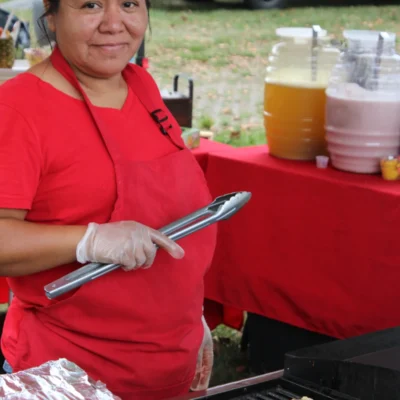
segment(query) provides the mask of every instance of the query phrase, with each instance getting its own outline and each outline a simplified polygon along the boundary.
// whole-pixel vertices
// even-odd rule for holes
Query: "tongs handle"
[[[69,274],[45,287],[46,294],[49,299],[53,299],[90,281],[96,279],[121,267],[121,264],[112,264],[90,263]],[[212,223],[212,216],[194,225],[190,226],[179,232],[175,232],[168,237],[172,240],[178,240]],[[160,232],[164,233],[162,228]]]
[[[250,200],[251,196],[250,192],[235,192],[217,198],[209,205],[160,229],[163,234],[167,235],[170,239],[175,241],[185,237],[218,221],[229,218],[241,208]],[[119,268],[121,264],[112,264],[90,263],[45,286],[44,288],[46,295],[49,299],[53,299],[74,289],[79,287],[88,282],[111,272]]]

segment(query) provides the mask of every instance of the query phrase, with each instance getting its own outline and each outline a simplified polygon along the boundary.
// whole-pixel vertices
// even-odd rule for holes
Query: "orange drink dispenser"
[[[276,35],[280,38],[280,42],[273,46],[271,53],[269,57],[264,92],[264,123],[270,154],[280,158],[296,160],[314,160],[317,155],[323,155],[327,154],[325,136],[325,118],[326,90],[331,72],[340,53],[339,49],[331,43],[326,31],[317,26],[310,28],[277,28]]]

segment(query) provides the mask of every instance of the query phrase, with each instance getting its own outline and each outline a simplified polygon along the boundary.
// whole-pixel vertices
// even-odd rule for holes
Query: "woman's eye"
[[[99,7],[98,4],[91,2],[87,3],[85,3],[83,7],[83,8],[94,9],[98,8]]]
[[[133,2],[124,2],[123,4],[124,8],[132,8],[137,6],[137,3]]]

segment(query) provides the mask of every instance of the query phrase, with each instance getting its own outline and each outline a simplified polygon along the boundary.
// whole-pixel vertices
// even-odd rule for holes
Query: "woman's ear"
[[[55,27],[54,15],[51,14],[46,17],[47,21],[48,28],[51,32],[55,33],[56,30]]]

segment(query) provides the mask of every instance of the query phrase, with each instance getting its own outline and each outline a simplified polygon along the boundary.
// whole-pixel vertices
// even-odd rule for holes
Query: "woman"
[[[0,239],[0,274],[7,277],[15,296],[9,310],[2,338],[2,350],[12,370],[17,371],[39,365],[49,360],[65,357],[82,367],[89,375],[106,383],[109,389],[123,399],[162,399],[205,388],[208,384],[212,363],[212,342],[210,332],[202,316],[203,277],[211,261],[216,239],[216,228],[212,226],[180,241],[180,246],[161,234],[157,229],[209,203],[211,199],[202,173],[190,151],[184,148],[178,125],[164,105],[154,81],[144,70],[128,63],[141,44],[148,24],[148,4],[143,0],[124,1],[120,0],[49,0],[46,16],[49,28],[55,34],[57,45],[50,58],[0,87]],[[125,267],[85,285],[73,293],[55,301],[47,300],[42,287],[86,262],[119,263]]]

